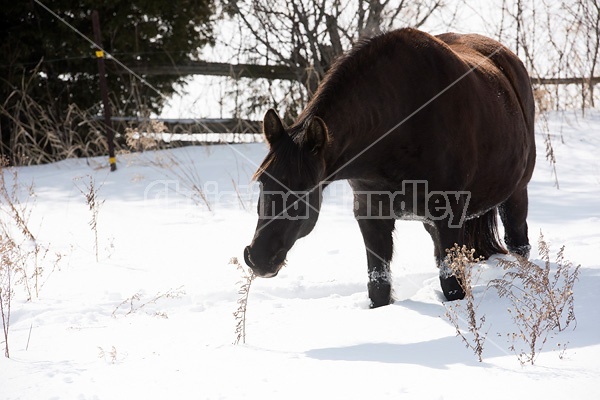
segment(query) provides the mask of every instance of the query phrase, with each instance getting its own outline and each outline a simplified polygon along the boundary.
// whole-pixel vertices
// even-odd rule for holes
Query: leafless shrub
[[[22,203],[19,196],[21,189],[16,168],[9,168],[7,159],[3,158],[0,162],[0,207],[4,214],[8,217],[8,221],[2,220],[0,223],[3,235],[18,249],[21,254],[19,258],[22,261],[26,247],[33,247],[33,251],[35,262],[35,268],[34,273],[36,297],[39,291],[39,277],[40,273],[38,263],[38,256],[41,250],[34,235],[31,231],[28,223],[31,211],[28,202]],[[15,243],[17,233],[12,232],[12,226],[17,229],[19,235],[24,239],[22,240],[33,246],[17,246]],[[24,267],[22,269],[26,288],[31,299],[31,292],[29,284],[28,275]],[[27,188],[28,194],[27,199],[35,199],[35,194],[33,188],[33,184]],[[8,185],[7,178],[7,174],[11,174],[12,184]],[[14,266],[22,264],[13,263]]]
[[[28,203],[20,203],[19,194],[21,192],[20,183],[17,170],[14,168],[9,168],[7,159],[3,158],[0,162],[0,198],[5,212],[15,224],[22,234],[29,240],[35,242],[35,238],[28,226],[28,220],[31,210],[28,206]],[[27,188],[28,194],[28,199],[35,199],[35,194],[33,188],[33,184]],[[12,185],[9,186],[6,179],[9,173],[12,179]]]
[[[15,265],[14,267],[16,249],[13,241],[5,236],[0,236],[0,312],[2,319],[2,323],[4,339],[4,343],[5,357],[10,358],[9,345],[9,334],[11,311],[11,301],[14,295],[13,284],[13,278],[15,271]]]
[[[11,302],[15,292],[15,286],[22,285],[26,292],[28,302],[34,297],[39,297],[39,293],[44,284],[41,278],[44,271],[43,266],[50,261],[50,246],[39,242],[30,229],[29,223],[32,207],[28,200],[36,198],[33,185],[22,188],[17,169],[8,167],[8,161],[3,157],[0,161],[0,309],[4,338],[5,356],[9,358],[9,334],[11,311]],[[52,272],[57,268],[62,258],[62,254],[56,252]],[[20,199],[24,193],[28,199],[22,203]]]
[[[134,127],[132,126],[125,128],[125,138],[127,146],[132,150],[139,152],[160,149],[164,141],[162,140],[162,136],[167,130],[166,125],[160,121],[152,120],[148,118],[143,120],[140,124]]]
[[[49,247],[39,243],[29,226],[29,220],[32,209],[31,198],[35,202],[36,195],[32,184],[22,188],[17,169],[8,167],[7,159],[1,159],[0,164],[0,209],[7,219],[0,219],[0,227],[1,233],[6,240],[13,244],[11,253],[13,258],[11,265],[14,271],[18,276],[14,283],[23,284],[28,294],[28,301],[33,297],[33,291],[38,298],[41,285],[40,279],[42,272],[42,262],[48,257]],[[26,194],[27,201],[21,203],[20,199],[22,194]],[[34,267],[32,272],[27,270],[31,263]],[[58,254],[55,266],[61,258]],[[30,284],[33,279],[33,290]]]
[[[118,360],[118,355],[117,350],[114,345],[113,347],[112,345],[111,350],[107,351],[105,351],[102,347],[98,347],[99,351],[98,358],[104,359],[106,362],[110,361],[111,364],[115,364]]]
[[[528,363],[534,364],[537,356],[546,342],[549,335],[554,332],[562,332],[573,323],[576,323],[573,292],[574,286],[578,278],[580,265],[574,267],[572,263],[564,259],[564,246],[558,251],[555,261],[556,269],[552,273],[552,264],[550,260],[550,249],[541,232],[538,243],[538,250],[544,264],[541,266],[516,255],[516,260],[502,259],[499,264],[507,271],[501,279],[492,280],[489,285],[497,290],[500,297],[509,299],[511,306],[508,310],[519,332],[508,333],[508,338],[512,343],[510,350],[516,353],[522,364]],[[519,343],[523,343],[527,349],[518,349]]]
[[[240,286],[238,293],[240,297],[237,299],[238,309],[233,314],[236,321],[235,333],[236,337],[233,344],[245,344],[246,336],[246,318],[248,299],[250,291],[251,285],[256,276],[252,271],[242,266],[236,257],[231,257],[229,264],[234,265],[242,274],[242,281],[239,282]]]
[[[582,109],[588,104],[591,108],[595,108],[594,87],[593,78],[597,75],[600,57],[600,0],[573,0],[562,5],[565,20],[569,22],[579,32],[579,39],[576,45],[579,58],[579,67],[583,76],[587,78],[585,83],[581,85]]]
[[[475,302],[472,286],[472,280],[473,265],[481,261],[481,258],[474,258],[475,249],[468,249],[464,245],[461,247],[456,244],[451,248],[446,250],[448,266],[453,273],[457,278],[465,294],[464,300],[444,303],[446,310],[445,316],[455,328],[457,336],[459,336],[468,348],[472,350],[481,362],[484,345],[487,335],[483,330],[486,320],[485,315],[479,316],[477,314],[478,305]],[[466,326],[466,328],[461,328],[461,326]]]
[[[589,107],[594,108],[598,93],[594,89],[599,82],[592,77],[597,77],[600,54],[600,0],[570,0],[566,1],[538,0],[502,0],[497,9],[485,16],[479,15],[496,38],[514,51],[523,61],[532,78],[532,82],[544,95],[535,97],[539,112],[581,108],[582,112]],[[574,80],[563,78],[579,78]]]
[[[557,162],[552,142],[551,131],[549,126],[548,117],[548,113],[539,113],[538,116],[538,125],[544,140],[546,155],[546,160],[550,163],[552,174],[554,178],[554,183],[557,189],[560,189],[556,166]]]
[[[237,64],[250,62],[285,65],[296,75],[295,82],[283,82],[276,84],[284,90],[263,86],[257,93],[255,84],[226,94],[230,99],[234,96],[236,116],[264,108],[266,104],[276,104],[278,109],[286,109],[285,116],[293,119],[303,109],[306,102],[315,92],[319,84],[337,57],[362,39],[401,26],[421,27],[429,20],[441,15],[446,8],[446,2],[439,0],[423,0],[418,2],[366,0],[354,2],[342,2],[334,0],[294,1],[253,0],[244,2],[234,1],[225,2],[224,10],[230,15],[238,28],[237,33],[226,45],[237,54]]]
[[[165,292],[159,292],[151,298],[143,299],[143,295],[139,292],[126,299],[117,306],[111,314],[114,319],[119,315],[126,316],[136,313],[141,310],[152,304],[156,304],[160,299],[175,299],[180,298],[186,293],[182,286],[175,289],[171,289]],[[168,319],[167,313],[160,311],[156,311],[150,315]]]
[[[553,95],[546,87],[533,87],[533,95],[535,103],[537,107],[536,111],[539,116],[540,112],[544,114],[554,109],[555,98],[554,100]]]
[[[105,134],[105,129],[99,119],[94,118],[88,110],[82,110],[75,104],[70,104],[66,112],[57,115],[52,108],[42,104],[29,95],[29,88],[38,72],[36,69],[22,81],[21,87],[15,89],[0,105],[0,115],[6,120],[9,126],[5,129],[11,132],[11,141],[7,148],[2,148],[3,154],[10,154],[10,164],[15,165],[32,165],[46,163],[76,157],[89,157],[108,154],[108,149]]]
[[[94,245],[96,261],[99,262],[99,256],[98,223],[98,218],[100,207],[104,204],[104,200],[100,201],[98,198],[98,192],[102,185],[98,187],[96,186],[94,178],[87,174],[88,182],[89,183],[83,182],[83,188],[76,185],[80,191],[85,197],[88,206],[91,213],[91,218],[89,222],[90,227],[94,235]],[[84,178],[76,178],[74,182],[82,181]]]

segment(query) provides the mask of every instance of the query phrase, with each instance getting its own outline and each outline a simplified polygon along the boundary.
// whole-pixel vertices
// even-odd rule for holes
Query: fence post
[[[108,145],[110,170],[115,172],[116,168],[116,160],[114,144],[114,132],[111,119],[112,115],[109,101],[104,60],[104,51],[103,51],[98,12],[95,9],[92,13],[92,22],[94,34],[94,40],[97,47],[95,52],[98,64],[100,92],[104,110],[104,120]]]

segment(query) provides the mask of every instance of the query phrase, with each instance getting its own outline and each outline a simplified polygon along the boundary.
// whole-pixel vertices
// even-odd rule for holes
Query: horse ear
[[[317,154],[326,146],[329,141],[329,136],[327,127],[324,121],[319,117],[314,117],[311,122],[306,132],[306,142],[308,147],[313,153]]]
[[[266,113],[263,120],[263,131],[266,138],[269,144],[272,145],[285,133],[285,128],[280,118],[275,110],[269,109]]]

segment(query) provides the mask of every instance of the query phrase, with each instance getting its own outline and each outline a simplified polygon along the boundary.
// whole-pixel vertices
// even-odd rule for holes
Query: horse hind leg
[[[450,268],[446,250],[451,248],[456,244],[463,244],[464,230],[461,228],[449,228],[445,221],[442,223],[436,223],[426,222],[423,224],[425,228],[430,235],[434,244],[434,254],[439,272],[440,285],[445,298],[449,301],[459,300],[464,298],[465,294],[462,284]]]
[[[476,258],[480,256],[486,258],[493,254],[506,252],[500,243],[497,231],[497,212],[495,208],[476,218],[458,221],[452,220],[435,220],[432,225],[425,225],[435,244],[436,259],[439,270],[440,283],[444,295],[448,301],[463,299],[465,295],[464,284],[456,275],[450,266],[453,261],[447,251],[456,245],[460,248],[464,245],[469,249],[475,249]],[[458,207],[452,211],[457,215],[464,215],[455,213],[462,209]]]
[[[528,228],[526,220],[528,212],[528,195],[526,187],[512,194],[505,202],[500,205],[499,210],[500,216],[504,227],[505,233],[504,240],[510,252],[521,256],[525,258],[529,257],[531,247],[528,238]]]

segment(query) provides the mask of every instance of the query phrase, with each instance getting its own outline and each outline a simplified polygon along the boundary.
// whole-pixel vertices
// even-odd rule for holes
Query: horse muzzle
[[[244,259],[247,266],[251,268],[255,275],[265,278],[275,277],[283,266],[285,261],[286,252],[278,252],[267,261],[263,262],[262,257],[258,258],[256,255],[252,255],[250,246],[247,246],[244,250]]]

